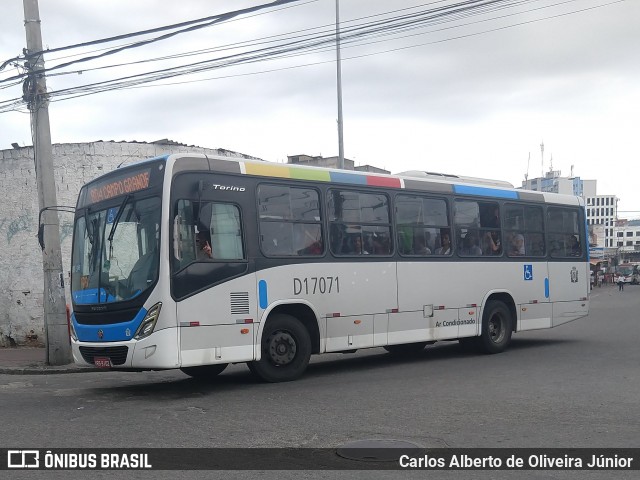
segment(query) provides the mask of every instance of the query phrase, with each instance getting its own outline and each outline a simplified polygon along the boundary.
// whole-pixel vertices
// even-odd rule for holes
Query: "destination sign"
[[[143,190],[149,187],[150,181],[150,169],[133,172],[129,175],[106,179],[105,180],[92,185],[88,189],[88,203],[94,203],[110,199],[111,198]]]

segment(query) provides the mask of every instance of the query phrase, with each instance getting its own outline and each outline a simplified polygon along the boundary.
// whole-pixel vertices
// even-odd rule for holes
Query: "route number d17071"
[[[305,295],[328,294],[339,293],[339,276],[333,277],[309,277],[301,278],[293,277],[293,295]]]

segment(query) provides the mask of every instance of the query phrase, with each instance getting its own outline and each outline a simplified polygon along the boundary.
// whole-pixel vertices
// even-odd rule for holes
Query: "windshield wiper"
[[[90,226],[89,217],[89,208],[86,208],[84,213],[85,227],[87,233],[90,244],[93,245],[94,241],[94,237],[92,229],[90,229],[89,224]]]
[[[120,206],[113,223],[108,238],[107,238],[111,245],[116,228],[119,222],[124,210],[125,205],[127,204],[131,197],[131,195],[127,195],[124,199]]]

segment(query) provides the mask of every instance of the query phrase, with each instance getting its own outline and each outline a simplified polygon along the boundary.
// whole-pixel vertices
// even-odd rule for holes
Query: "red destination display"
[[[133,173],[127,176],[90,186],[88,190],[89,202],[94,203],[112,198],[117,196],[135,192],[145,189],[149,187],[150,174],[150,170]]]

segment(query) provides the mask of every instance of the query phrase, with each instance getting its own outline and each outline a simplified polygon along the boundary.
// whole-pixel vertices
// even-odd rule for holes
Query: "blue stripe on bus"
[[[544,282],[545,294],[545,298],[549,298],[550,294],[550,289],[549,278],[547,277]]]
[[[454,185],[454,193],[460,194],[490,197],[512,199],[519,199],[518,192],[509,190],[496,189],[492,188],[462,185]]]
[[[363,185],[367,185],[367,180],[365,175],[355,174],[349,174],[338,172],[330,171],[330,177],[332,182],[341,183],[354,184]]]
[[[114,324],[94,325],[79,324],[75,317],[75,313],[72,314],[71,319],[76,333],[79,340],[85,342],[103,342],[126,341],[130,341],[148,312],[145,308],[141,308],[137,315],[131,321]],[[102,338],[99,338],[98,333],[100,329],[103,333]]]
[[[266,309],[268,305],[268,303],[267,284],[265,280],[260,280],[258,285],[259,293],[259,305],[261,309]]]

